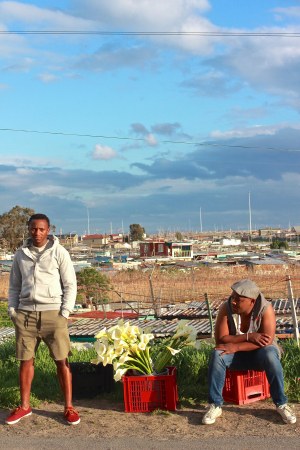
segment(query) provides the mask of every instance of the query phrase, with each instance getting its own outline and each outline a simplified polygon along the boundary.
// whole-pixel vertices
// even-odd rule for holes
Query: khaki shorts
[[[68,330],[68,319],[62,316],[59,311],[47,311],[35,312],[21,310],[17,310],[16,315],[14,320],[16,333],[16,358],[19,360],[25,361],[35,357],[36,352],[41,341],[44,341],[48,347],[52,358],[57,361],[66,359],[71,353],[71,348]]]

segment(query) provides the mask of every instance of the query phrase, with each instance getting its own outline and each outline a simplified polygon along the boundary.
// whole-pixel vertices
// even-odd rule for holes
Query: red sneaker
[[[27,416],[29,416],[32,414],[32,410],[30,407],[26,410],[20,406],[18,407],[12,411],[5,421],[5,423],[10,425],[14,424],[18,422],[22,419]]]
[[[72,407],[67,407],[69,408],[65,408],[64,417],[69,425],[76,425],[80,423],[80,418],[78,412]]]

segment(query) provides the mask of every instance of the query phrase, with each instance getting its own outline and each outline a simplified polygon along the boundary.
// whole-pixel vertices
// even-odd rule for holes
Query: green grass
[[[55,401],[61,398],[58,382],[56,375],[56,366],[49,356],[48,351],[44,345],[40,345],[37,355],[35,367],[35,375],[32,388],[31,402],[33,406],[38,406],[41,401]],[[20,401],[18,386],[18,374],[19,364],[15,357],[15,343],[13,338],[3,343],[0,347],[0,407],[15,407]]]
[[[174,359],[172,365],[177,366],[177,379],[179,398],[182,405],[193,405],[207,401],[207,371],[209,356],[213,346],[211,342],[202,341],[200,350],[189,347],[183,349]],[[50,356],[46,346],[41,344],[36,356],[35,369],[35,375],[32,387],[31,404],[37,407],[42,401],[53,402],[62,400],[61,394],[56,375],[56,367]],[[18,384],[18,370],[19,364],[15,358],[15,344],[14,339],[10,339],[0,345],[0,408],[11,408],[20,403]],[[300,402],[300,350],[294,340],[287,340],[282,343],[283,350],[282,363],[285,379],[285,389],[290,402]],[[72,349],[73,354],[70,358],[70,362],[85,361],[89,362],[96,356],[95,349],[81,350]],[[112,403],[122,401],[122,383],[116,383],[114,392],[103,394],[104,398],[109,399]],[[159,351],[162,341],[153,350],[153,354]]]
[[[283,368],[285,379],[285,389],[288,397],[290,401],[296,402],[300,402],[300,347],[298,347],[296,342],[294,339],[290,339],[283,342],[282,346],[284,351],[281,360]]]
[[[0,301],[0,328],[3,327],[12,327],[13,325],[7,313],[7,302]]]
[[[212,345],[203,341],[201,344],[200,350],[190,347],[183,348],[181,352],[175,356],[173,364],[177,367],[177,380],[179,396],[182,403],[193,404],[194,400],[201,401],[206,401],[208,389],[207,380],[207,370],[209,358],[212,349]]]

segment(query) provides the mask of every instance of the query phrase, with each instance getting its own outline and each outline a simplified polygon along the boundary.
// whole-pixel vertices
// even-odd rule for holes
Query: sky
[[[47,214],[59,233],[128,233],[130,223],[142,224],[147,234],[168,231],[253,230],[270,226],[286,228],[300,224],[300,0],[269,1],[255,0],[34,0],[30,1],[0,1],[0,216],[17,205]]]

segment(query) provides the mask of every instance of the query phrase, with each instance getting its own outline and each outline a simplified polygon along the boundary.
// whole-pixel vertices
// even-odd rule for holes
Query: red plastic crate
[[[122,377],[123,385],[125,412],[150,412],[156,409],[167,410],[172,411],[176,410],[176,406],[178,401],[178,395],[176,379],[176,367],[168,367],[168,374],[164,375],[154,375],[128,376],[126,375]]]
[[[228,370],[227,368],[225,382],[223,390],[223,397],[226,402],[237,404],[247,404],[270,397],[269,384],[266,376],[265,371],[256,371],[252,370],[246,371],[242,371]]]

